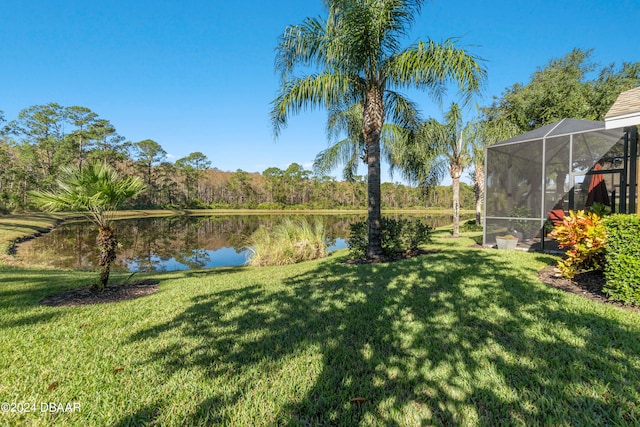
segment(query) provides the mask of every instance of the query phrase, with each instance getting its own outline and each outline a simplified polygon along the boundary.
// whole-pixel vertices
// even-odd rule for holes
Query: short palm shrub
[[[109,165],[101,162],[92,162],[84,166],[70,165],[62,168],[56,182],[56,189],[49,191],[35,191],[31,193],[32,199],[43,208],[52,211],[74,210],[81,211],[98,229],[96,244],[99,250],[100,281],[96,288],[103,289],[107,286],[110,273],[111,265],[116,258],[118,243],[115,228],[112,221],[116,211],[128,200],[142,193],[146,187],[140,178],[125,176]]]
[[[578,211],[569,211],[569,215],[564,218],[562,223],[556,226],[550,234],[551,237],[557,240],[560,248],[568,248],[564,259],[558,262],[558,267],[565,278],[573,278],[577,273],[604,269],[607,237],[605,226],[602,217],[596,213],[580,210]]]
[[[392,256],[399,253],[416,250],[420,245],[428,243],[431,237],[432,228],[418,219],[411,220],[405,219],[396,219],[383,217],[381,220],[382,242],[382,248],[385,256]],[[350,236],[347,240],[347,242],[351,256],[359,259],[366,258],[368,243],[368,225],[366,221],[355,222],[350,225]]]
[[[607,236],[607,248],[605,273],[606,283],[602,290],[612,299],[622,301],[629,304],[640,305],[640,216],[632,214],[628,215],[614,215],[606,219],[605,224]]]
[[[322,258],[327,256],[327,239],[324,225],[320,219],[311,224],[305,220],[298,220],[287,219],[273,227],[261,227],[250,236],[248,248],[250,252],[248,264],[254,266],[267,266],[293,264],[298,262]]]

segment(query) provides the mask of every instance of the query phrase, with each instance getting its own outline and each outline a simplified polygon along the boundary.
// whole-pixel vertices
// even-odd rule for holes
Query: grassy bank
[[[0,215],[0,255],[7,254],[10,250],[14,242],[27,237],[37,235],[50,229],[65,218],[65,214],[37,214],[21,215]]]
[[[471,240],[437,237],[431,248],[440,252],[392,264],[344,265],[340,253],[323,260],[276,268],[230,268],[157,274],[160,292],[144,298],[113,304],[78,307],[44,307],[38,303],[45,295],[89,283],[93,274],[0,266],[0,396],[2,401],[36,403],[36,413],[1,413],[0,424],[57,425],[381,425],[637,425],[640,421],[640,315],[546,287],[535,278],[538,270],[552,259],[539,254],[469,248]],[[41,402],[78,403],[80,412],[51,414],[39,412]]]

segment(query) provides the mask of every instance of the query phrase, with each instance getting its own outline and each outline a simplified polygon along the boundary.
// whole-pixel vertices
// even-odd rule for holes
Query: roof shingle
[[[605,119],[610,119],[614,117],[624,116],[629,114],[640,113],[640,87],[636,87],[619,94],[616,100],[605,116]]]

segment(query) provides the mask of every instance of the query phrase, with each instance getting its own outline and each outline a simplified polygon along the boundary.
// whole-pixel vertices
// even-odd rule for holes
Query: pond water
[[[250,252],[246,249],[248,237],[261,226],[272,226],[287,217],[298,217],[303,216],[311,221],[321,218],[327,229],[327,235],[331,239],[329,251],[347,247],[345,239],[348,235],[350,222],[367,219],[364,215],[346,215],[342,214],[326,215],[276,215],[227,215],[205,216],[179,216],[120,220],[115,222],[119,243],[118,256],[111,269],[118,271],[168,271],[244,265]],[[98,252],[95,246],[97,231],[93,224],[84,221],[65,223],[49,233],[18,245],[16,257],[30,264],[46,264],[61,268],[80,270],[94,270],[98,262]],[[435,228],[453,223],[451,215],[424,215],[402,215],[402,217],[420,218],[425,223]]]

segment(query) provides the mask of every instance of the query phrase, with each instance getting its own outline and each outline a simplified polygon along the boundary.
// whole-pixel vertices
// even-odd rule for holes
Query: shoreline
[[[71,221],[83,221],[87,219],[82,212],[58,212],[54,213],[34,212],[33,213],[0,215],[0,256],[6,257],[14,254],[18,244],[41,236],[50,232],[62,224]],[[113,220],[178,216],[248,215],[367,215],[367,209],[339,210],[316,210],[312,209],[306,210],[265,210],[243,209],[194,209],[174,210],[160,209],[156,210],[150,209],[119,210],[113,215]],[[452,210],[432,209],[383,209],[381,214],[412,214],[443,215],[452,214]],[[471,210],[462,210],[461,214],[476,213]]]

